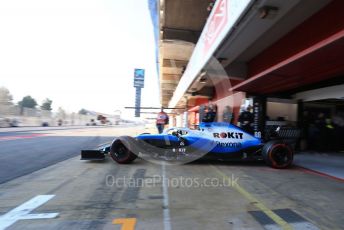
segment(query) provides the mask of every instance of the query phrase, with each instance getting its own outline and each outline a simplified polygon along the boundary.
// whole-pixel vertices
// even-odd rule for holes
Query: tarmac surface
[[[306,168],[315,171],[319,173],[322,173],[331,177],[337,178],[338,180],[342,180],[344,183],[344,153],[342,152],[331,152],[327,153],[311,152],[303,152],[301,153],[296,155],[294,161],[298,166]]]
[[[344,183],[298,167],[282,170],[269,168],[263,162],[251,163],[241,163],[210,161],[200,161],[184,165],[172,166],[161,164],[154,164],[139,158],[129,165],[118,165],[110,159],[101,162],[87,161],[80,161],[79,150],[86,147],[95,148],[99,145],[111,140],[114,136],[126,134],[135,135],[144,131],[144,127],[118,128],[108,128],[43,131],[20,133],[20,139],[0,139],[0,158],[7,163],[1,163],[1,177],[4,182],[0,186],[0,229],[163,229],[167,230],[174,229],[341,229],[344,224]]]
[[[56,163],[79,155],[80,149],[92,149],[105,142],[109,142],[115,137],[108,133],[108,135],[103,135],[104,130],[110,130],[114,128],[119,128],[122,126],[116,127],[83,127],[25,127],[4,129],[0,129],[0,184],[15,178],[35,171]]]

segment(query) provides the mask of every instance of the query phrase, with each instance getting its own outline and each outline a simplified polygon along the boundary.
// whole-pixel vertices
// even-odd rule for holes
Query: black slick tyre
[[[111,158],[116,162],[120,164],[128,164],[135,160],[137,157],[137,155],[131,152],[120,140],[115,140],[117,141],[114,141],[111,147],[110,154]]]

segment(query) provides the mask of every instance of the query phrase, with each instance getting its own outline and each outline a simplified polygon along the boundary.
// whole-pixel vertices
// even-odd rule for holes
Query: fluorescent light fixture
[[[205,75],[206,77],[207,72],[206,71],[202,71],[200,74],[200,78],[204,77]]]
[[[199,78],[199,82],[202,84],[205,84],[207,81],[207,75],[206,77],[207,73],[206,71],[202,71]]]
[[[273,6],[264,6],[260,8],[259,9],[259,17],[262,19],[272,19],[276,17],[274,16],[276,16],[278,12],[278,8]]]

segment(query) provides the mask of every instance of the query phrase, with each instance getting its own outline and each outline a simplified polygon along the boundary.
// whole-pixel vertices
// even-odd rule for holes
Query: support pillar
[[[266,112],[266,103],[267,105],[266,97],[262,96],[257,96],[253,97],[253,116],[254,120],[253,124],[254,136],[260,138],[264,139],[265,135]]]
[[[301,132],[300,137],[296,144],[296,148],[299,149],[303,150],[306,149],[307,143],[306,139],[307,139],[308,126],[307,125],[305,121],[304,112],[304,104],[303,100],[298,100],[297,105],[297,126],[298,128]]]
[[[134,87],[136,88],[135,103],[135,117],[140,117],[140,113],[141,101],[141,87]]]
[[[298,100],[297,105],[297,124],[298,128],[302,129],[301,128],[303,127],[304,119],[304,114],[303,116],[304,110],[304,104],[303,100]]]

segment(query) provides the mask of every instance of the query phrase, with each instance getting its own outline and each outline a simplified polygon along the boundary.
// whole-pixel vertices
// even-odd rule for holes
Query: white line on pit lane
[[[60,213],[48,213],[30,214],[30,212],[37,208],[51,199],[56,195],[39,195],[35,197],[26,202],[19,206],[13,209],[7,213],[1,216],[0,217],[0,230],[3,230],[15,223],[15,222],[19,220],[36,219],[42,219],[53,218],[57,217]]]
[[[162,186],[163,194],[163,205],[164,209],[163,210],[164,226],[164,230],[171,230],[171,222],[169,204],[169,198],[167,182],[166,175],[166,166],[164,162],[162,162],[162,170],[163,188]]]
[[[304,221],[306,222],[289,223],[288,224],[292,226],[293,229],[302,230],[320,230],[320,229],[311,223]],[[263,225],[264,229],[269,230],[282,230],[282,228],[276,224],[266,224],[268,225]]]

